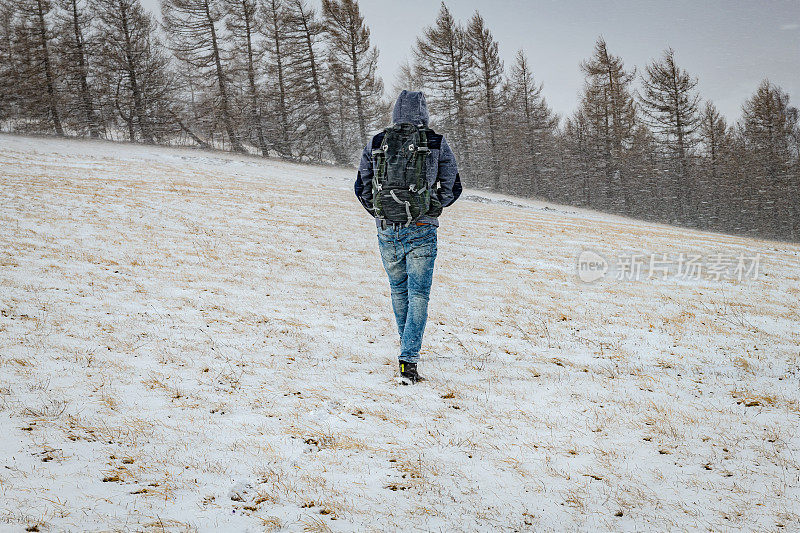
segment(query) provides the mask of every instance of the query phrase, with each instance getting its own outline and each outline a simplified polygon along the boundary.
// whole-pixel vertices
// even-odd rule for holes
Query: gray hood
[[[429,115],[425,98],[423,92],[403,90],[398,97],[393,109],[392,120],[393,124],[406,123],[411,123],[417,125],[428,125]]]

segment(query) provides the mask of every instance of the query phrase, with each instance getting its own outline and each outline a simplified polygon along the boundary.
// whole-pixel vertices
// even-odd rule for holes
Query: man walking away
[[[360,202],[376,221],[380,254],[390,284],[392,305],[400,338],[399,370],[402,384],[414,384],[424,379],[416,371],[427,317],[427,310],[437,247],[438,216],[460,196],[462,189],[454,155],[445,139],[428,127],[429,116],[424,95],[420,92],[403,90],[394,105],[391,126],[374,136],[363,152],[355,185],[355,193]]]

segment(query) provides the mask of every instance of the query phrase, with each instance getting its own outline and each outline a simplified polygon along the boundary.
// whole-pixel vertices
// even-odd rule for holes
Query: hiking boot
[[[400,360],[399,365],[401,383],[405,385],[414,384],[426,379],[418,374],[416,363],[407,362]]]

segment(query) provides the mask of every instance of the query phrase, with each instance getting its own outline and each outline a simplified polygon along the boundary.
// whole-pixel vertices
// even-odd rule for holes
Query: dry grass
[[[0,502],[0,521],[19,527],[46,529],[190,531],[205,528],[326,531],[423,529],[486,530],[727,530],[791,530],[800,527],[794,494],[797,466],[798,384],[797,246],[682,230],[566,209],[554,211],[461,201],[444,215],[422,365],[430,382],[411,389],[394,384],[396,337],[373,231],[350,195],[351,170],[298,166],[218,154],[132,147],[110,156],[103,145],[41,140],[41,149],[4,136],[11,143],[0,148],[3,232],[0,236],[0,411],[0,425],[17,462],[0,473],[5,501]],[[610,256],[628,250],[672,252],[689,240],[698,252],[760,251],[765,277],[746,282],[608,282],[582,286],[575,278],[575,256],[584,245]],[[322,213],[309,220],[308,185],[326,202]],[[252,485],[245,497],[234,502],[228,492],[238,480]]]

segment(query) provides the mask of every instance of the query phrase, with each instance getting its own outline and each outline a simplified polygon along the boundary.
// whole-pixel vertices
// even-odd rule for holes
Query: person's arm
[[[371,216],[374,216],[374,208],[372,204],[372,190],[373,168],[371,150],[372,152],[372,146],[370,142],[365,148],[362,154],[354,187],[355,194],[359,201]]]
[[[439,154],[438,171],[438,180],[441,185],[437,192],[443,208],[453,204],[457,200],[461,193],[462,189],[455,156],[444,137],[442,137]]]

